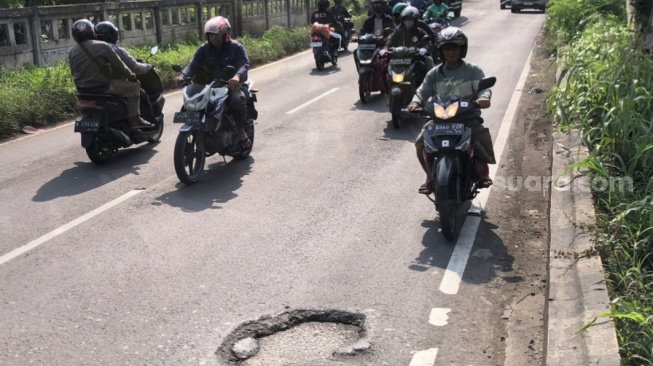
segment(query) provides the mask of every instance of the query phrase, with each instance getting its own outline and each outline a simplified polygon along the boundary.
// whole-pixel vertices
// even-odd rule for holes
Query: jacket
[[[111,65],[113,76],[109,77],[105,76],[100,69],[100,66],[87,55],[79,44],[72,47],[68,55],[69,65],[76,87],[84,89],[107,87],[112,79],[120,78],[124,78],[131,81],[137,81],[136,76],[124,63],[109,44],[98,40],[87,40],[82,43],[90,53],[100,63]]]
[[[248,57],[244,47],[238,42],[233,39],[228,42],[224,43],[219,50],[207,42],[200,46],[198,48],[190,62],[181,73],[181,77],[194,77],[196,82],[205,84],[217,79],[226,77],[222,75],[224,67],[231,66],[236,68],[236,73],[239,77],[241,82],[246,81],[248,72],[250,65]]]

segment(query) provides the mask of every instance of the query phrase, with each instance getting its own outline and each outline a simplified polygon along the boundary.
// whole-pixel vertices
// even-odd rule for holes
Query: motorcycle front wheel
[[[107,147],[98,141],[97,134],[93,138],[93,142],[86,149],[87,154],[90,160],[94,163],[99,165],[108,163],[114,155],[115,149]]]
[[[401,126],[401,110],[404,106],[403,103],[404,95],[398,95],[393,97],[392,95],[391,106],[392,123],[395,129],[399,129]]]
[[[359,93],[360,99],[362,104],[366,104],[371,100],[372,74],[371,72],[368,72],[359,76]]]
[[[198,131],[186,131],[179,134],[176,141],[174,151],[174,165],[176,173],[180,181],[187,185],[191,185],[197,183],[203,171],[206,157],[202,137]]]

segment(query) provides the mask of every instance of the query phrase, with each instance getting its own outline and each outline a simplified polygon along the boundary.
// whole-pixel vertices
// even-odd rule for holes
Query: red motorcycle
[[[379,55],[380,50],[385,46],[386,40],[384,37],[379,37],[372,34],[367,34],[360,37],[357,41],[359,44],[357,51],[360,66],[358,71],[359,75],[359,94],[361,102],[364,104],[370,101],[372,92],[380,92],[385,94],[389,94],[389,88],[387,80],[387,69],[388,65],[387,58]],[[351,41],[356,43],[356,40]]]

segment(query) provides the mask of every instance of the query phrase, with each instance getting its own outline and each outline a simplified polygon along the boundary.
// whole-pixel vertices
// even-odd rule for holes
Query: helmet
[[[216,16],[211,18],[205,23],[204,28],[204,32],[207,39],[208,39],[208,34],[212,33],[213,34],[221,34],[225,35],[223,40],[226,42],[231,42],[231,26],[227,18],[220,16]]]
[[[439,51],[441,57],[443,60],[442,46],[449,44],[453,44],[457,45],[461,47],[461,51],[460,56],[462,58],[466,57],[468,46],[468,40],[466,36],[459,27],[447,27],[441,31],[438,35],[436,39],[436,46]]]
[[[374,12],[377,13],[384,13],[387,7],[387,3],[386,0],[372,0],[372,7]]]
[[[74,40],[78,43],[80,43],[87,40],[91,40],[96,39],[96,34],[94,28],[93,23],[86,19],[81,19],[74,22],[72,26],[72,36]]]
[[[419,15],[419,10],[412,6],[407,6],[400,14],[401,22],[405,29],[411,29],[416,26]]]
[[[395,16],[399,16],[404,9],[409,6],[409,4],[400,2],[401,3],[397,3],[392,9],[392,14]]]
[[[95,31],[97,39],[104,41],[109,43],[116,44],[118,38],[118,34],[119,30],[114,24],[108,21],[104,21],[95,25]]]
[[[318,0],[318,4],[317,2],[318,8],[321,12],[322,11],[326,10],[328,8],[330,4],[329,0]]]

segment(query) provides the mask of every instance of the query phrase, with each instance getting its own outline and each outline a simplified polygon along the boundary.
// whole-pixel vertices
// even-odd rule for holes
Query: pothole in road
[[[366,323],[364,314],[335,310],[293,310],[274,316],[265,316],[257,320],[243,323],[228,335],[215,353],[223,365],[239,365],[243,366],[304,365],[327,366],[346,365],[341,361],[364,352],[370,348]]]

